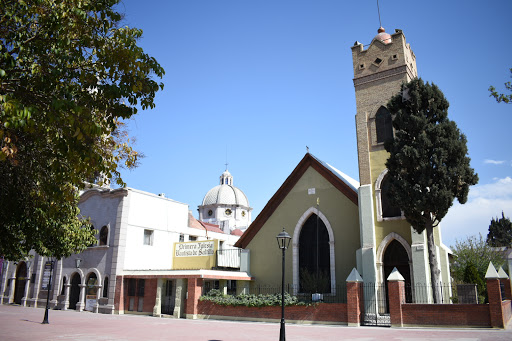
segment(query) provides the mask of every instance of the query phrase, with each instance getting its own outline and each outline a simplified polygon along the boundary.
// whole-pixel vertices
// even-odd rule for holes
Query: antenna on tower
[[[379,27],[382,27],[380,14],[379,1],[377,0],[378,18],[379,16]]]

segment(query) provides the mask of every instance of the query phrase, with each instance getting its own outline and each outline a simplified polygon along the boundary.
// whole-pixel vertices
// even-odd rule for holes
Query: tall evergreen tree
[[[387,106],[393,117],[393,126],[396,132],[394,138],[386,141],[385,148],[390,154],[386,164],[390,177],[389,198],[392,204],[401,208],[407,220],[418,233],[426,231],[434,303],[440,302],[440,272],[436,255],[433,231],[446,214],[456,197],[461,204],[466,203],[470,185],[477,184],[478,176],[470,166],[465,135],[461,133],[454,122],[448,119],[448,111],[449,103],[436,85],[425,83],[419,78],[401,86],[401,92],[390,99]]]
[[[493,218],[489,226],[489,232],[487,236],[487,242],[489,245],[497,247],[502,246],[510,246],[512,243],[512,223],[508,217],[505,217],[502,210],[502,218],[498,219]]]

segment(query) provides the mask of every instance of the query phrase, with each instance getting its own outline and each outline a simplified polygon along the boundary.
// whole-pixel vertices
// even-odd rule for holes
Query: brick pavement
[[[107,315],[84,312],[49,310],[49,325],[41,325],[44,314],[43,309],[6,305],[0,305],[0,341],[37,340],[45,341],[50,340],[62,341],[105,340],[156,340],[221,341],[242,340],[252,341],[279,340],[279,323],[266,323],[202,320],[169,319],[135,315]],[[489,329],[427,329],[335,326],[327,325],[298,325],[286,324],[287,341],[374,340],[465,340],[512,340],[512,328],[507,330]]]

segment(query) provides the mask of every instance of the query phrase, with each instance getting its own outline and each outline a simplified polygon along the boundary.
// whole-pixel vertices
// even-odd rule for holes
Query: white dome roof
[[[241,190],[236,187],[232,185],[222,184],[223,185],[218,185],[210,190],[205,196],[202,203],[202,206],[219,204],[224,205],[237,205],[249,207],[248,200],[246,196]]]

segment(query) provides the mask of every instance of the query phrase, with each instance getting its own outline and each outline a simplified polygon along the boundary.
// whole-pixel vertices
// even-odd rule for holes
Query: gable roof
[[[311,154],[307,153],[277,191],[268,202],[260,213],[241,237],[235,244],[236,247],[245,248],[259,231],[268,219],[274,212],[310,166],[314,169],[357,206],[358,204],[358,194],[359,182],[358,182],[330,165],[320,160]]]

